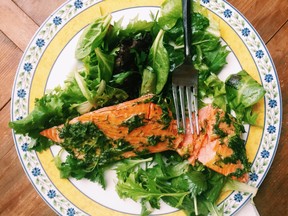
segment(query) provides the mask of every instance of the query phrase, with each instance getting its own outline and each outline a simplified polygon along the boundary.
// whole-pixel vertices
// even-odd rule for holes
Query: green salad
[[[136,17],[126,25],[122,24],[123,19],[113,22],[111,13],[98,18],[85,29],[78,42],[75,52],[75,56],[84,66],[78,70],[74,71],[66,78],[64,87],[57,87],[50,92],[35,101],[35,108],[28,116],[20,120],[10,122],[9,126],[18,134],[25,134],[34,139],[34,144],[29,148],[40,152],[54,145],[52,141],[40,135],[42,130],[65,123],[77,116],[100,108],[116,104],[148,94],[155,94],[159,98],[166,101],[170,110],[174,112],[171,88],[171,76],[174,69],[183,63],[184,57],[184,49],[182,19],[182,8],[180,0],[165,0],[161,6],[159,13],[151,15],[151,21],[140,20]],[[61,177],[66,178],[73,177],[77,179],[86,178],[99,183],[105,188],[105,170],[113,168],[117,172],[118,182],[115,188],[121,198],[130,198],[141,203],[142,207],[141,215],[149,215],[155,209],[160,209],[160,199],[172,207],[184,210],[189,215],[222,215],[221,209],[217,209],[217,200],[222,192],[228,190],[239,190],[255,194],[257,190],[245,184],[233,180],[209,169],[198,163],[194,166],[190,165],[185,159],[180,157],[177,153],[169,151],[152,155],[140,155],[136,158],[123,160],[116,165],[112,162],[104,166],[93,166],[87,161],[78,159],[72,154],[68,155],[65,161],[61,161],[60,154],[55,158],[55,164],[59,168]],[[192,16],[192,59],[194,66],[199,72],[199,92],[198,100],[201,108],[206,105],[204,99],[209,98],[213,105],[236,115],[237,121],[241,124],[247,123],[251,125],[256,123],[257,113],[253,113],[253,107],[265,94],[263,87],[259,84],[245,71],[236,71],[223,82],[217,76],[227,63],[226,58],[230,51],[221,42],[221,37],[217,23],[207,15],[207,11],[198,4],[194,3]],[[105,143],[105,138],[99,133],[89,134],[88,126],[83,125],[65,133],[77,134],[78,140],[71,139],[71,144],[85,141],[86,137],[93,136]]]

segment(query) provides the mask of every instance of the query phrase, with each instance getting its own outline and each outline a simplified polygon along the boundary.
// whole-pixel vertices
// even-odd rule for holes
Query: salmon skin
[[[168,110],[168,105],[163,102],[155,104],[153,95],[147,95],[139,98],[116,105],[102,108],[75,118],[65,124],[44,130],[40,134],[50,139],[54,142],[61,146],[80,160],[95,160],[95,156],[99,164],[103,164],[143,154],[155,153],[170,150],[176,151],[193,165],[198,161],[209,168],[226,176],[230,176],[244,182],[248,179],[247,171],[249,167],[244,142],[240,137],[241,132],[243,132],[243,126],[237,123],[236,119],[222,110],[209,105],[199,110],[199,125],[200,131],[199,135],[191,133],[188,120],[186,121],[188,130],[185,134],[178,133],[176,121],[172,117],[172,113]],[[88,131],[93,131],[92,136],[87,135]]]

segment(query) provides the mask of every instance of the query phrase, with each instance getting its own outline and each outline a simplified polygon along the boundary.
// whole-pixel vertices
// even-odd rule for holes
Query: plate
[[[33,109],[35,98],[39,98],[48,90],[62,83],[68,74],[78,63],[74,57],[74,52],[77,40],[85,27],[96,18],[102,14],[110,12],[115,21],[125,15],[125,22],[139,14],[139,19],[148,19],[150,12],[156,13],[162,1],[158,0],[143,1],[139,0],[108,1],[90,0],[72,0],[66,2],[47,19],[35,34],[27,48],[19,64],[13,87],[11,109],[11,121],[22,119]],[[244,69],[265,88],[266,92],[265,98],[257,104],[255,108],[259,112],[258,127],[247,127],[246,144],[249,160],[253,163],[248,184],[259,187],[263,181],[270,167],[275,155],[280,135],[282,112],[281,94],[276,70],[270,55],[264,43],[252,25],[234,7],[224,0],[201,0],[201,4],[208,9],[208,13],[219,23],[222,37],[222,43],[231,51],[227,59],[228,63],[220,74],[220,78],[224,79],[230,74]],[[105,191],[98,185],[87,180],[78,181],[72,178],[68,180],[59,178],[59,173],[53,162],[53,156],[59,151],[58,147],[53,146],[47,151],[40,153],[28,150],[29,143],[34,142],[29,137],[13,134],[18,156],[29,179],[39,194],[58,215],[127,215],[140,213],[140,205],[130,200],[121,200],[114,190],[115,180],[115,175],[114,171],[109,171],[106,177],[108,181],[108,187]],[[223,207],[225,215],[231,215],[237,212],[250,198],[250,194],[234,191],[223,196],[219,205]],[[154,215],[161,214],[177,216],[184,215],[184,213],[168,206],[163,203],[160,210],[155,211]]]

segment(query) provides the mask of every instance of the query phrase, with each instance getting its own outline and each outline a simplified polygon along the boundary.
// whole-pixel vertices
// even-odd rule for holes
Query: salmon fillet
[[[222,110],[209,105],[199,110],[199,122],[200,134],[191,133],[188,120],[186,121],[188,130],[185,135],[178,133],[176,121],[172,119],[171,111],[164,111],[162,105],[154,103],[152,99],[153,95],[147,95],[139,98],[116,105],[102,108],[75,118],[70,121],[66,125],[71,125],[89,123],[93,123],[107,138],[103,144],[105,148],[101,146],[97,147],[94,153],[97,155],[106,154],[106,152],[119,147],[116,141],[125,141],[129,148],[112,155],[110,159],[119,160],[122,158],[128,158],[136,156],[140,154],[155,153],[170,150],[176,151],[182,156],[187,157],[190,164],[195,165],[195,161],[200,161],[204,165],[217,172],[227,176],[244,169],[243,161],[235,159],[233,150],[230,145],[230,140],[238,134],[236,121],[233,117],[229,116]],[[42,130],[41,134],[69,150],[79,159],[85,159],[85,153],[82,152],[83,146],[72,146],[74,147],[65,146],[65,138],[60,136],[65,125],[60,125],[43,131]],[[162,118],[166,114],[171,120],[168,125],[164,124]],[[245,182],[248,178],[247,174],[236,177],[241,181]],[[233,161],[226,160],[233,158]]]

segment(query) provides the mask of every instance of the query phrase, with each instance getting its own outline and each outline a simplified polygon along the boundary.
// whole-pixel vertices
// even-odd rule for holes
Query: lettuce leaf
[[[236,113],[238,119],[245,121],[251,124],[255,124],[257,116],[251,113],[251,109],[253,105],[257,103],[257,102],[264,97],[265,91],[263,87],[244,70],[243,70],[235,74],[230,75],[226,80],[225,85],[226,93],[228,104]]]
[[[80,60],[84,58],[89,55],[92,51],[102,43],[108,29],[110,25],[110,22],[112,18],[111,13],[106,15],[98,18],[86,28],[80,37],[78,41],[75,53],[76,58]]]
[[[114,64],[114,62],[115,56],[104,53],[100,48],[96,48],[95,51],[97,58],[98,62],[98,66],[99,76],[101,80],[106,80],[104,81],[109,82],[110,81],[113,74]]]
[[[168,53],[166,49],[163,44],[164,31],[160,30],[156,38],[153,43],[148,56],[148,64],[152,67],[155,72],[156,76],[156,80],[155,93],[158,94],[161,92],[165,85],[167,81],[169,73],[169,58]]]
[[[160,12],[161,13],[159,18],[158,21],[159,26],[164,30],[168,30],[172,28],[176,23],[180,16],[181,18],[182,16],[182,5],[180,0],[176,0],[172,1],[168,0],[166,0],[162,3],[161,7]]]
[[[117,164],[116,171],[118,179],[116,190],[121,198],[130,198],[136,201],[141,201],[142,207],[142,211],[141,215],[145,215],[146,211],[152,212],[156,208],[160,208],[160,200],[162,200],[171,206],[177,208],[184,210],[189,215],[207,215],[210,208],[216,208],[213,210],[217,211],[216,205],[216,201],[226,181],[227,177],[210,170],[205,169],[201,165],[193,167],[189,164],[176,153],[168,152],[169,153],[155,154],[152,162],[151,158],[145,159],[127,159]]]
[[[64,120],[67,116],[62,112],[64,103],[61,97],[59,92],[55,92],[55,93],[44,95],[41,99],[37,99],[35,103],[35,108],[27,117],[20,120],[9,123],[9,126],[14,129],[15,133],[20,134],[27,134],[31,137],[38,137],[39,132],[44,129],[51,126],[56,125],[60,122]]]

